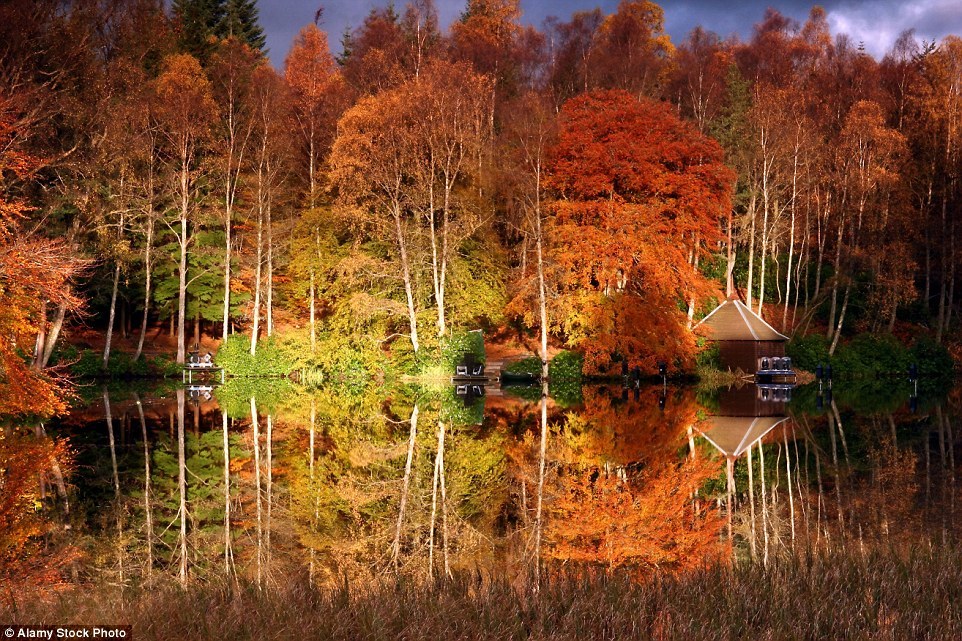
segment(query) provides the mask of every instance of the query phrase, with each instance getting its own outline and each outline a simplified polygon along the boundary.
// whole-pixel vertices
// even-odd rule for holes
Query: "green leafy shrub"
[[[250,354],[250,339],[244,335],[236,334],[228,337],[218,350],[216,361],[230,376],[239,377],[273,377],[289,375],[294,369],[292,361],[286,353],[281,349],[280,342],[275,336],[259,340],[255,356]]]
[[[512,375],[519,376],[541,377],[542,367],[541,360],[536,357],[527,357],[522,359],[510,362],[503,367],[502,372]]]
[[[786,346],[786,355],[791,357],[793,366],[797,369],[813,372],[818,364],[824,365],[829,363],[829,343],[823,334],[810,334],[793,338]]]
[[[723,370],[720,354],[720,348],[717,342],[713,341],[705,343],[704,338],[699,338],[699,346],[701,348],[696,357],[696,365],[698,369],[706,369]]]
[[[917,338],[910,349],[911,361],[917,363],[920,377],[925,378],[951,378],[954,372],[955,364],[948,350],[930,336],[924,335]]]
[[[574,381],[580,381],[582,377],[583,363],[583,356],[579,353],[572,351],[561,351],[551,361],[549,365],[549,379],[553,381],[565,380]]]
[[[89,349],[85,349],[77,351],[75,357],[71,359],[73,362],[69,368],[72,375],[80,378],[95,377],[100,376],[104,373],[103,368],[102,356]]]
[[[144,357],[134,360],[132,354],[120,351],[111,351],[106,370],[103,366],[102,352],[89,349],[80,349],[68,344],[56,354],[52,364],[67,364],[71,375],[77,378],[137,378],[174,376],[180,373],[180,366],[164,356],[157,356],[150,359]]]
[[[486,362],[486,354],[483,334],[480,330],[455,333],[443,346],[442,351],[443,362],[452,369],[464,359],[465,355],[471,354],[477,362]]]
[[[577,352],[569,351],[561,351],[549,363],[549,380],[556,382],[564,380],[569,381],[576,381],[580,384],[582,378],[583,356]],[[525,375],[537,378],[541,376],[542,366],[540,358],[531,356],[508,363],[502,370],[505,373],[517,376]]]
[[[832,361],[835,377],[853,379],[905,374],[911,361],[911,356],[907,347],[890,334],[862,334],[857,336],[848,343],[839,347]]]

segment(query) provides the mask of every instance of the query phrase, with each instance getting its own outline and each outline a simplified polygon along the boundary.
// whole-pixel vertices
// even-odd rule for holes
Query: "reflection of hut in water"
[[[712,416],[705,420],[698,428],[702,435],[727,457],[738,458],[775,428],[788,420],[788,417],[769,416],[761,417],[721,416]]]
[[[722,365],[733,371],[759,377],[786,376],[793,375],[790,360],[785,357],[785,344],[788,338],[777,331],[738,299],[728,299],[723,302],[697,325],[694,330],[718,344]]]
[[[737,459],[743,456],[748,458],[750,489],[751,495],[751,468],[752,448],[759,443],[777,428],[788,429],[787,403],[790,399],[791,385],[744,385],[722,391],[718,399],[718,407],[714,414],[695,425],[695,429],[709,442],[723,454],[726,460],[728,517],[729,538],[732,532],[731,516],[735,486],[734,466]],[[786,445],[789,437],[787,431],[783,433]],[[760,458],[763,467],[762,472],[764,477],[764,458]]]
[[[714,414],[699,423],[696,428],[701,434],[727,457],[737,458],[776,427],[788,420],[787,411],[787,404],[790,399],[791,385],[744,385],[723,390],[718,397],[718,407]]]

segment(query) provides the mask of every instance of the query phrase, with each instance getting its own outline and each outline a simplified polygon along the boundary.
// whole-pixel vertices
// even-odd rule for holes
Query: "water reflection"
[[[63,577],[104,579],[126,585],[167,577],[244,576],[267,588],[301,572],[317,582],[387,571],[441,578],[463,570],[538,582],[545,567],[577,563],[603,570],[626,566],[642,573],[693,568],[710,558],[744,554],[766,562],[777,555],[838,546],[941,544],[957,538],[954,426],[960,410],[959,392],[910,404],[911,392],[880,394],[874,408],[859,394],[837,388],[829,399],[814,386],[793,390],[750,385],[711,392],[682,387],[640,387],[625,395],[621,386],[585,386],[576,405],[558,402],[544,389],[486,389],[484,396],[411,388],[358,392],[300,389],[272,382],[264,386],[232,381],[206,397],[182,388],[151,392],[105,389],[58,424],[28,430],[5,428],[0,448],[6,470],[18,470],[17,448],[32,447],[39,453],[23,477],[15,512],[32,524],[25,541],[44,531],[53,549],[73,550],[69,567],[57,566]],[[11,515],[0,514],[6,529],[16,533]],[[8,572],[14,558],[5,550],[1,563]]]

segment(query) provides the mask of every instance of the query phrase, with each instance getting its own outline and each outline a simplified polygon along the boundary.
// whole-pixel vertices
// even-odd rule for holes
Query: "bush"
[[[528,357],[508,363],[503,367],[502,372],[512,375],[519,376],[528,376],[537,378],[541,376],[542,368],[542,364],[540,359],[536,357]]]
[[[471,354],[477,362],[486,362],[486,354],[483,333],[479,330],[455,334],[443,345],[442,356],[444,363],[452,369],[464,359],[465,355]]]
[[[561,351],[551,361],[549,365],[549,378],[553,381],[565,380],[568,381],[580,381],[582,377],[583,363],[583,356],[577,352],[569,351]]]
[[[911,360],[911,356],[907,347],[890,334],[860,334],[846,344],[839,347],[832,361],[834,373],[837,377],[846,379],[873,378],[885,375],[906,375]]]
[[[246,335],[236,334],[230,336],[219,348],[216,359],[217,364],[225,369],[227,374],[237,377],[265,377],[288,376],[293,370],[293,363],[280,347],[279,340],[275,337],[266,338],[258,342],[256,353],[253,357],[250,353],[250,340]]]
[[[823,334],[810,334],[794,338],[786,345],[786,355],[791,357],[794,368],[813,372],[819,364],[825,365],[829,363],[829,343]]]
[[[151,359],[144,357],[134,360],[132,354],[120,351],[112,351],[109,358],[107,368],[103,368],[102,352],[89,349],[78,350],[75,346],[67,345],[57,353],[53,360],[54,364],[68,364],[71,375],[77,378],[130,378],[163,377],[177,375],[180,371],[180,366],[163,356],[157,356]]]
[[[917,338],[910,349],[911,360],[918,365],[920,378],[951,378],[954,373],[954,361],[945,346],[939,343],[929,336],[924,335]]]
[[[711,341],[700,350],[696,357],[696,365],[699,370],[711,369],[714,370],[721,370],[725,369],[722,364],[720,354],[720,348],[717,342]],[[699,339],[699,343],[703,343],[705,339]]]

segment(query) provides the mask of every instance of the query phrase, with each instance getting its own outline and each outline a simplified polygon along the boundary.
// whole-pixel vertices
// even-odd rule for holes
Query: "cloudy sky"
[[[863,42],[870,53],[881,56],[904,29],[914,28],[918,37],[927,40],[938,39],[950,33],[962,35],[962,0],[824,0],[820,3],[827,11],[833,33],[846,32],[857,42]],[[311,21],[319,6],[324,6],[322,27],[329,33],[332,49],[336,52],[340,50],[340,37],[346,27],[357,27],[371,8],[385,4],[380,0],[259,0],[261,21],[266,33],[271,57],[275,65],[281,66],[294,36],[301,27]],[[666,16],[666,27],[675,42],[681,42],[689,30],[699,24],[724,36],[735,33],[745,38],[750,36],[752,26],[761,19],[766,7],[773,6],[786,15],[803,21],[813,3],[807,0],[661,0]],[[539,26],[550,14],[565,19],[574,11],[588,9],[598,5],[607,13],[614,12],[619,0],[521,0],[525,22]],[[435,0],[443,26],[449,24],[463,9],[466,0]],[[404,6],[404,0],[395,0],[395,6]]]

